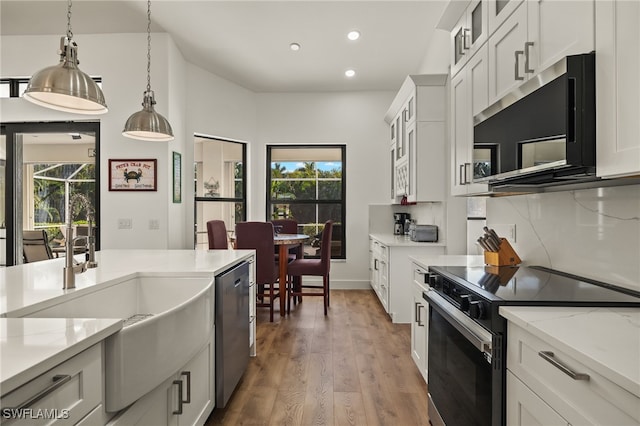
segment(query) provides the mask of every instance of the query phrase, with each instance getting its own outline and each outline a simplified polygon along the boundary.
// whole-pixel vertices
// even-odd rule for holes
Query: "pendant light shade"
[[[144,93],[142,105],[143,109],[131,115],[126,122],[122,134],[126,137],[134,139],[152,141],[170,141],[174,139],[173,132],[171,126],[165,117],[155,111],[154,106],[156,103],[154,97],[154,93],[151,89],[150,80],[151,48],[151,40],[150,27],[151,23],[150,0],[148,0],[148,6],[147,15],[148,19],[147,28],[147,87]]]
[[[108,109],[101,89],[93,79],[78,68],[77,44],[73,41],[70,22],[71,14],[71,0],[68,0],[67,35],[61,38],[60,45],[60,60],[59,64],[45,68],[32,76],[23,95],[24,99],[38,105],[56,110],[80,114],[89,114],[94,115],[107,113]]]

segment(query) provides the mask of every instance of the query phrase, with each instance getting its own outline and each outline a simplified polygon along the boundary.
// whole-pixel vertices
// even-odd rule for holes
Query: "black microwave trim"
[[[472,181],[487,183],[491,189],[507,185],[548,186],[586,181],[599,180],[595,175],[596,158],[595,99],[595,52],[585,54],[568,56],[521,85],[515,90],[474,117],[474,142],[479,145],[497,141],[500,146],[500,165],[503,172]],[[566,138],[566,161],[524,169],[519,164],[518,151],[522,143],[534,139],[544,140],[558,137]]]

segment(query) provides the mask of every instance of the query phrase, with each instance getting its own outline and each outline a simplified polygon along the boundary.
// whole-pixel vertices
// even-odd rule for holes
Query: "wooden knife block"
[[[498,266],[505,266],[509,265],[511,266],[519,264],[522,262],[521,260],[510,244],[506,238],[501,238],[501,243],[498,252],[488,251],[484,251],[484,258],[485,264],[489,265]]]

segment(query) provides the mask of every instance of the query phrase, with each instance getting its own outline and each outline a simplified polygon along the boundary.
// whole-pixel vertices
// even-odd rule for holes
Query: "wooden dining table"
[[[280,311],[280,316],[285,316],[286,287],[287,270],[288,260],[288,254],[289,248],[298,245],[302,245],[310,237],[304,234],[283,234],[282,233],[274,235],[274,245],[279,246],[279,275]]]

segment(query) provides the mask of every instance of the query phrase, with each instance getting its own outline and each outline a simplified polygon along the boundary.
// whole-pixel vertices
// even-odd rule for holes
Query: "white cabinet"
[[[97,418],[102,421],[103,384],[102,367],[102,342],[87,349],[82,352],[7,394],[1,396],[0,405],[3,410],[2,414],[3,423],[7,416],[19,416],[12,424],[17,425],[38,425],[42,424],[71,425],[78,423],[86,416],[98,409],[93,418]],[[19,407],[27,410],[18,415]],[[53,423],[51,417],[52,414],[56,419]]]
[[[487,10],[489,35],[493,34],[512,13],[519,7],[523,0],[488,0]]]
[[[445,188],[443,184],[445,153],[445,142],[446,98],[445,93],[446,75],[410,75],[406,79],[384,118],[390,126],[391,144],[391,203],[400,203],[405,196],[407,202],[430,201],[443,201],[445,197]]]
[[[488,106],[488,68],[487,45],[485,44],[467,64],[462,71],[451,79],[451,141],[450,145],[451,153],[451,195],[468,195],[487,192],[487,184],[473,183],[473,117]]]
[[[215,399],[215,340],[213,336],[204,347],[178,372],[117,416],[109,424],[110,426],[149,425],[160,426],[169,425],[178,426],[185,425],[204,424],[214,407]]]
[[[513,426],[544,426],[569,425],[569,423],[515,376],[509,371],[507,371],[507,387],[508,391],[506,413],[507,424]]]
[[[413,277],[412,263],[408,256],[427,256],[444,254],[445,245],[432,245],[428,243],[417,243],[407,240],[401,243],[402,237],[387,244],[383,238],[370,237],[370,252],[371,260],[370,267],[371,285],[386,312],[394,323],[412,323],[414,318],[411,306],[414,300]]]
[[[251,257],[249,261],[249,338],[250,356],[256,356],[257,349],[256,344],[256,292],[257,290],[255,284],[255,258]]]
[[[567,1],[547,0],[532,0],[524,2],[511,0],[498,15],[505,18],[494,22],[499,24],[489,38],[489,104],[494,103],[521,84],[568,55],[586,53],[594,50],[595,44],[594,8],[596,3],[592,0]],[[490,5],[489,22],[491,27],[493,13]],[[505,3],[497,0],[496,5]]]
[[[451,75],[455,76],[460,70],[482,45],[487,41],[488,27],[488,0],[472,0],[451,33]]]
[[[411,334],[411,354],[414,361],[425,381],[427,381],[428,361],[427,363],[428,333],[428,304],[423,298],[423,292],[427,290],[427,285],[424,281],[426,276],[426,270],[413,263],[413,298],[412,311]]]
[[[614,1],[596,1],[596,46],[597,58],[596,62],[597,136],[597,175],[603,177],[620,177],[640,174],[640,103],[640,25],[640,1]]]
[[[507,407],[507,424],[517,425],[522,419],[535,418],[543,424],[602,425],[638,425],[640,421],[640,399],[608,378],[589,367],[554,344],[544,340],[510,321],[507,327],[507,369],[513,376],[507,383],[506,401]],[[537,396],[540,400],[535,399],[531,394]]]

